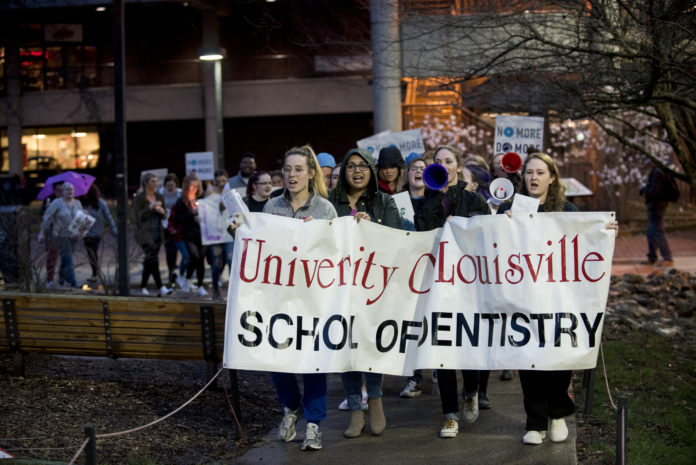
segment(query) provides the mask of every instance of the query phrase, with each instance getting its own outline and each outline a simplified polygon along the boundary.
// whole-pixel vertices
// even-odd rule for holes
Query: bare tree
[[[444,86],[461,89],[463,102],[470,107],[483,111],[543,114],[565,118],[592,118],[609,134],[626,146],[641,153],[689,184],[692,192],[696,192],[696,7],[693,0],[562,0],[550,1],[450,0],[449,14],[428,14],[428,6],[447,2],[419,2],[403,0],[402,41],[405,76],[447,76],[451,78]],[[681,166],[681,170],[671,169],[644,145],[635,142],[637,134],[670,143]],[[633,125],[636,111],[655,124]]]

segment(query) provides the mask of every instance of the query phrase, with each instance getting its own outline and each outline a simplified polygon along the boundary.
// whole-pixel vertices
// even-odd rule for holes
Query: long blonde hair
[[[305,157],[308,169],[314,171],[314,175],[310,180],[308,188],[310,193],[316,193],[325,198],[328,198],[328,192],[323,177],[319,175],[321,173],[316,155],[312,148],[308,145],[297,147],[293,147],[285,153],[284,162],[290,155],[299,155]]]
[[[547,165],[550,175],[554,178],[554,182],[549,185],[545,202],[542,206],[542,211],[546,212],[559,211],[563,211],[563,207],[565,202],[565,188],[561,182],[560,173],[553,159],[547,154],[540,152],[536,152],[528,155],[523,164],[521,171],[523,177],[529,162],[533,159],[539,159]],[[520,194],[530,195],[524,178],[519,190]]]

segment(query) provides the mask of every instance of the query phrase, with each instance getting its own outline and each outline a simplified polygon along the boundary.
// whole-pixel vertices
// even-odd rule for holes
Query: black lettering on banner
[[[518,324],[517,319],[522,318],[527,324],[531,323],[529,319],[524,313],[516,312],[512,315],[511,322],[511,329],[523,335],[522,339],[518,341],[514,339],[512,335],[508,336],[508,341],[512,347],[519,347],[524,346],[529,343],[531,336],[530,331],[525,327]]]
[[[426,317],[424,315],[423,322],[423,329],[421,333],[421,338],[419,341],[418,345],[419,347],[424,343],[427,338],[428,330],[428,321]]]
[[[376,334],[376,344],[379,351],[383,353],[387,352],[393,348],[396,343],[398,334],[398,325],[396,321],[392,320],[385,320],[378,326]],[[391,342],[386,346],[382,344],[382,335],[384,331],[387,327],[391,327],[393,331]]]
[[[270,320],[268,337],[270,346],[277,349],[283,349],[287,348],[292,344],[293,340],[291,337],[289,337],[281,343],[277,341],[274,335],[274,330],[276,321],[281,320],[287,323],[288,327],[293,325],[291,317],[288,315],[283,313],[279,313],[273,315]]]
[[[319,339],[315,338],[316,330],[319,320],[319,318],[313,318],[313,326],[311,330],[304,330],[302,324],[303,320],[303,316],[297,315],[297,339],[296,350],[300,351],[302,348],[302,336],[309,336],[313,338],[314,346],[314,351],[319,351]]]
[[[555,313],[555,324],[554,347],[561,347],[561,335],[564,333],[569,335],[571,339],[571,347],[577,347],[577,339],[575,331],[577,327],[578,323],[577,317],[573,314],[564,312],[565,313]],[[562,320],[563,318],[571,319],[571,326],[567,328],[562,327]]]
[[[544,326],[545,320],[549,319],[553,319],[553,315],[549,313],[544,313],[542,314],[532,314],[530,315],[533,320],[537,320],[538,326],[539,347],[545,347],[545,331]]]
[[[500,318],[500,314],[483,314],[480,316],[484,319],[488,320],[489,324],[488,341],[487,340],[488,346],[488,347],[492,347],[493,343],[494,327],[494,320],[496,320]]]
[[[404,320],[402,322],[402,326],[400,342],[399,350],[400,354],[405,352],[406,344],[408,340],[418,340],[418,336],[415,334],[410,334],[408,331],[410,327],[421,328],[423,323],[415,321]]]
[[[450,319],[452,318],[452,313],[448,312],[432,312],[432,346],[452,346],[452,340],[443,340],[438,337],[438,333],[441,331],[450,331],[450,325],[440,325],[439,322],[440,317]]]
[[[238,334],[238,338],[241,344],[247,347],[256,347],[261,344],[263,337],[262,331],[257,327],[249,323],[249,318],[252,317],[256,319],[259,324],[263,324],[263,320],[259,313],[254,311],[249,310],[240,315],[240,324],[244,330],[250,331],[256,336],[255,339],[251,340],[246,339],[243,334]]]
[[[348,333],[348,327],[347,322],[342,315],[338,314],[333,314],[327,321],[324,327],[323,332],[323,337],[325,344],[329,349],[334,350],[339,350],[343,348],[346,342]],[[334,344],[330,339],[330,325],[335,321],[340,322],[342,329],[342,338],[338,344]]]
[[[581,316],[584,324],[588,332],[589,338],[589,347],[594,347],[596,343],[596,339],[595,335],[601,321],[603,317],[603,312],[599,312],[595,318],[595,322],[591,325],[586,314],[582,312]]]
[[[352,331],[355,320],[355,315],[351,315],[350,321],[349,334],[349,348],[351,349],[355,349],[358,347],[358,343],[353,341],[352,335],[353,335]]]
[[[456,344],[459,348],[462,344],[462,328],[464,328],[469,338],[470,343],[472,347],[478,347],[479,341],[479,326],[480,314],[478,313],[474,314],[474,326],[473,331],[470,327],[463,313],[457,313],[456,340]]]
[[[505,340],[507,321],[507,313],[500,313],[502,322],[501,329],[500,342],[500,346],[503,347],[505,346]]]

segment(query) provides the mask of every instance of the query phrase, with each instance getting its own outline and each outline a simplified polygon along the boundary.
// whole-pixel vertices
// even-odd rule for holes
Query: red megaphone
[[[520,155],[514,152],[506,152],[501,159],[501,163],[502,167],[506,172],[510,173],[514,173],[520,170],[522,166],[522,159]]]

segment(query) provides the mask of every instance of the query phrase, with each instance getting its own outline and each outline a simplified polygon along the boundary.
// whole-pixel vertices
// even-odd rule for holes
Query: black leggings
[[[459,413],[459,403],[458,401],[459,395],[457,387],[457,377],[456,370],[446,370],[438,369],[437,372],[443,414],[454,413]],[[474,393],[478,390],[479,374],[479,370],[461,370],[463,378],[463,382],[462,397],[465,394],[469,395]]]
[[[189,255],[189,261],[186,278],[190,280],[193,275],[194,271],[196,271],[197,279],[197,286],[202,286],[205,272],[205,266],[206,246],[201,245],[201,242],[185,241],[185,242]]]
[[[525,430],[546,431],[549,418],[554,419],[562,418],[575,413],[575,406],[568,394],[568,390],[572,376],[572,371],[568,370],[556,371],[536,371],[518,370],[524,398],[524,406],[527,417]]]
[[[92,277],[98,277],[99,271],[99,264],[98,251],[101,240],[101,237],[93,237],[84,237],[83,240],[84,246],[87,253],[88,258],[91,268],[92,273]]]
[[[158,289],[162,287],[162,283],[159,268],[159,259],[158,255],[161,244],[159,240],[151,244],[143,245],[142,246],[144,252],[143,271],[141,281],[141,288],[146,288],[150,276],[151,274]]]

